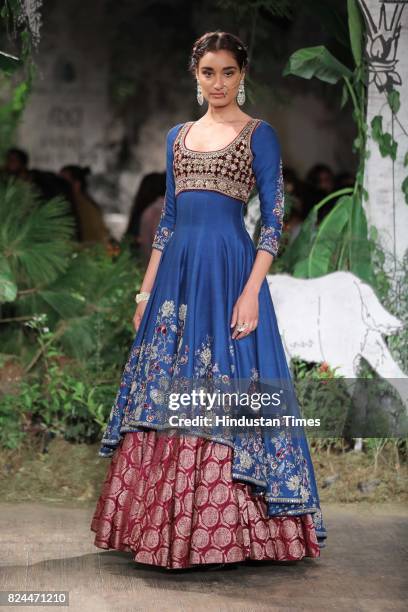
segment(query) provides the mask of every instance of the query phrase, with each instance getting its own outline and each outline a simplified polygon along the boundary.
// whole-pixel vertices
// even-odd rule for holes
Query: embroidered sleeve
[[[284,189],[280,145],[276,130],[268,123],[262,120],[252,134],[251,143],[251,149],[254,157],[252,165],[256,180],[260,203],[261,217],[261,227],[259,239],[257,245],[257,250],[266,250],[274,256],[277,256],[282,230],[284,210]]]
[[[173,145],[179,124],[170,129],[166,138],[166,189],[161,216],[156,230],[152,244],[152,248],[163,251],[174,231],[176,219],[175,181],[173,167]]]

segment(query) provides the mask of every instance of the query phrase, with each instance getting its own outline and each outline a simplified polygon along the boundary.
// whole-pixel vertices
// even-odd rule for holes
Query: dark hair
[[[333,171],[332,170],[327,164],[321,163],[317,163],[311,168],[310,169],[307,174],[305,179],[308,183],[315,184],[318,182],[319,176],[321,172],[327,172],[333,175]]]
[[[218,30],[213,32],[208,32],[203,35],[194,42],[189,62],[189,71],[194,75],[200,59],[209,51],[226,50],[230,51],[233,55],[240,69],[247,67],[249,62],[248,55],[248,51],[246,46],[236,35]]]
[[[27,152],[22,149],[16,148],[9,148],[7,151],[7,155],[15,155],[23,165],[27,167],[29,162],[29,156]]]
[[[66,165],[60,170],[69,172],[74,180],[80,181],[82,191],[85,190],[87,186],[87,177],[91,172],[90,166],[83,167],[76,165]]]
[[[125,235],[137,236],[139,232],[140,218],[144,210],[156,200],[160,196],[164,196],[166,189],[166,172],[154,172],[144,175],[137,191],[135,195]]]

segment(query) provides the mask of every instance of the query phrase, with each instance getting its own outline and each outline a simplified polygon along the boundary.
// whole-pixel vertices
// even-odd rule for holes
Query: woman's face
[[[326,193],[329,193],[334,190],[334,179],[333,175],[329,172],[325,170],[323,170],[319,173],[318,180],[318,188],[322,191]]]
[[[240,81],[244,74],[243,69],[241,72],[233,54],[226,50],[219,50],[217,51],[208,51],[200,60],[196,72],[196,76],[202,88],[203,97],[212,105],[218,107],[222,107],[227,105],[234,101],[237,95]]]

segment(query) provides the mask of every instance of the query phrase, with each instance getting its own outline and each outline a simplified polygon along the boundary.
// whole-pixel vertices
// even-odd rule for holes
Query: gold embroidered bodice
[[[191,121],[173,126],[168,133],[166,143],[166,194],[161,217],[153,240],[152,247],[163,251],[175,231],[177,215],[177,195],[184,191],[196,190],[217,192],[247,204],[252,190],[256,186],[258,190],[261,216],[260,232],[256,248],[267,251],[274,256],[277,254],[283,225],[284,205],[284,190],[282,161],[279,141],[275,128],[264,120],[250,119],[231,143],[221,149],[207,152],[190,150],[185,144],[186,134],[194,122]]]
[[[184,190],[205,189],[219,192],[247,203],[256,181],[252,168],[252,161],[253,157],[250,145],[251,134],[260,121],[259,119],[251,119],[231,143],[221,149],[209,152],[195,151],[187,148],[185,144],[185,138],[188,131],[194,122],[190,121],[183,124],[175,139],[173,147],[174,158],[173,165],[175,180],[175,195]]]

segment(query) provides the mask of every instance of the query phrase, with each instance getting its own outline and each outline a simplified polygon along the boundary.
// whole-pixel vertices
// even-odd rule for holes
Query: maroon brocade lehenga
[[[104,438],[103,456],[107,456],[114,441],[115,448],[91,524],[97,548],[131,551],[135,561],[171,569],[203,564],[240,562],[247,559],[293,561],[306,557],[319,558],[320,548],[312,513],[291,511],[284,515],[268,516],[265,498],[252,494],[251,479],[233,479],[231,466],[238,457],[231,446],[205,437],[160,429],[155,423],[154,401],[137,392],[139,382],[144,384],[141,356],[134,365],[131,353],[117,402],[112,411],[110,424]],[[171,333],[173,321],[168,318],[156,324],[154,317],[163,299],[165,306],[187,307],[191,347],[180,342],[180,368],[187,348],[201,366],[217,375],[219,365],[233,357],[231,377],[243,376],[246,365],[258,367],[258,356],[264,352],[269,364],[284,356],[278,331],[273,336],[274,322],[266,280],[261,298],[260,330],[234,344],[223,343],[225,329],[229,330],[233,302],[240,294],[242,281],[249,272],[255,255],[253,244],[244,226],[242,206],[247,202],[256,174],[264,220],[259,247],[276,254],[279,229],[268,225],[268,219],[281,216],[281,199],[274,195],[279,186],[281,166],[275,133],[269,124],[253,118],[228,147],[209,153],[189,151],[184,145],[184,137],[190,123],[172,128],[168,136],[166,203],[153,247],[164,250],[159,269],[160,281],[152,290],[151,313],[143,320],[134,350],[135,355],[143,341],[149,375],[155,381],[155,368],[165,367],[175,355],[161,354],[162,346],[178,346]],[[200,344],[205,332],[219,331],[213,355],[209,347]],[[285,468],[285,475],[293,489],[290,502],[303,481]],[[163,340],[159,351],[153,341],[164,329],[169,332],[168,344]],[[173,183],[173,149],[176,153],[177,189]],[[141,417],[131,415],[148,404]],[[177,222],[174,228],[170,225],[177,208]],[[317,510],[314,498],[309,500],[310,509]],[[132,427],[140,431],[128,431],[126,418]],[[152,342],[146,334],[150,329],[153,335]]]
[[[173,569],[184,568],[197,564],[238,562],[246,559],[259,560],[298,560],[304,557],[320,557],[320,551],[311,515],[276,517],[267,517],[263,497],[251,497],[250,485],[231,480],[231,447],[201,437],[166,433],[151,430],[144,432],[128,432],[113,456],[92,521],[91,528],[96,534],[94,543],[98,548],[132,551],[135,561]]]

